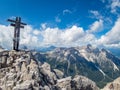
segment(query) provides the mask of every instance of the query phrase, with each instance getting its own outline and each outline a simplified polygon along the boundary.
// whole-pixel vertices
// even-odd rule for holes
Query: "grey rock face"
[[[32,53],[28,51],[18,51],[20,52],[12,51],[2,51],[4,52],[0,52],[0,90],[98,90],[98,88],[93,81],[90,80],[84,77],[80,76],[76,76],[72,79],[71,77],[62,78],[64,77],[63,71],[62,73],[61,71],[56,69],[52,70],[49,64],[45,62],[43,64],[37,61]]]

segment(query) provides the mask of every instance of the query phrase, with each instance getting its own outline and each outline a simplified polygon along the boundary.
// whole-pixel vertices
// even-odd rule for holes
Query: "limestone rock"
[[[99,88],[96,86],[96,84],[91,80],[83,76],[76,75],[73,80],[72,82],[72,86],[75,86],[73,87],[75,90],[99,90]],[[75,87],[75,88],[74,87]]]
[[[20,84],[16,85],[13,89],[14,90],[20,90],[18,89],[25,90],[32,90],[33,89],[32,82],[33,81],[26,80],[26,81]]]
[[[44,70],[49,71],[51,71],[50,65],[49,64],[45,62],[42,66],[43,69],[44,67]]]
[[[58,90],[60,89],[63,90],[72,90],[71,87],[71,79],[72,81],[71,77],[66,77],[68,78],[65,78],[58,80],[56,85]]]
[[[83,76],[76,75],[73,79],[70,77],[65,78],[58,80],[56,86],[57,90],[99,90],[99,89],[94,82],[87,78]]]
[[[39,68],[37,64],[37,61],[32,59],[33,58],[30,52],[24,51],[18,51],[20,52],[12,51],[8,51],[4,52],[0,52],[1,56],[0,58],[1,62],[0,65],[1,63],[0,74],[0,88],[3,90],[20,90],[18,89],[27,90],[32,90],[32,88],[37,88],[37,87],[39,88],[40,77],[39,76]]]
[[[120,90],[120,77],[118,78],[112,82],[108,83],[102,90]]]
[[[50,65],[47,63],[45,63],[41,66],[40,71],[41,73],[44,77],[45,82],[47,82],[51,85],[54,85],[55,84],[57,79],[55,74],[52,72],[51,71]]]
[[[62,79],[64,77],[64,73],[61,71],[57,69],[53,69],[53,70],[56,75],[58,79]]]

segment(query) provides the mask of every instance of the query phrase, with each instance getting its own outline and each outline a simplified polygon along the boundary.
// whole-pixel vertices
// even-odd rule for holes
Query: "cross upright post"
[[[14,27],[14,32],[13,45],[13,50],[19,51],[17,50],[19,50],[19,46],[20,36],[20,28],[24,28],[24,25],[28,25],[26,24],[21,22],[21,18],[20,17],[16,17],[16,19],[14,20],[8,19],[7,21],[11,22],[11,24],[10,25]]]

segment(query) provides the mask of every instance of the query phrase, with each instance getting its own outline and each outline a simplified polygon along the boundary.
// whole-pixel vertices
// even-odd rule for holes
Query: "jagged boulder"
[[[99,89],[94,82],[87,78],[83,76],[76,75],[73,79],[70,77],[65,78],[58,80],[56,85],[57,89],[58,90],[99,90]]]
[[[48,63],[44,63],[41,67],[40,70],[41,74],[45,77],[43,77],[46,83],[50,84],[48,85],[52,85],[56,84],[56,79],[57,81],[56,75],[52,72],[51,71],[50,65]]]
[[[58,90],[72,90],[71,87],[71,81],[72,81],[71,77],[66,77],[68,78],[65,78],[58,80],[56,86]]]
[[[27,81],[22,82],[24,83],[18,84],[12,89],[15,90],[20,90],[18,89],[25,90],[33,90],[33,85],[34,81],[33,81],[25,80]]]
[[[83,76],[77,75],[76,75],[72,81],[72,86],[74,90],[99,90],[99,89],[93,81]]]

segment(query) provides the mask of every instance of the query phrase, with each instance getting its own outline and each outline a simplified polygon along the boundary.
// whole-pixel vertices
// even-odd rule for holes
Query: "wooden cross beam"
[[[16,19],[14,20],[8,19],[7,21],[11,22],[11,24],[10,25],[14,27],[14,32],[13,45],[13,50],[14,50],[18,51],[19,47],[20,35],[20,28],[24,28],[24,25],[28,25],[26,24],[21,22],[21,18],[20,17],[16,17]]]

